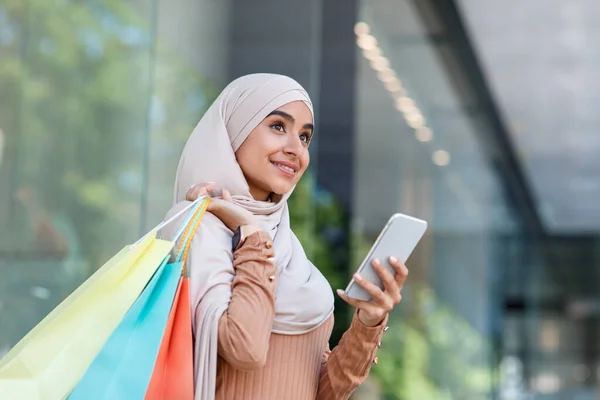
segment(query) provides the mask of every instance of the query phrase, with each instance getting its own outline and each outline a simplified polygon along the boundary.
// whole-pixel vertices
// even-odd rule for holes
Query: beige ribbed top
[[[283,335],[271,333],[275,302],[275,289],[277,278],[277,268],[269,259],[274,255],[270,245],[270,236],[264,232],[257,232],[249,237],[233,256],[236,273],[232,286],[232,298],[228,309],[219,321],[219,357],[216,396],[216,400],[324,400],[347,399],[366,377],[374,360],[387,318],[377,327],[368,327],[362,324],[355,315],[350,327],[343,336],[338,346],[329,352],[328,342],[334,325],[333,316],[314,331],[301,335]]]

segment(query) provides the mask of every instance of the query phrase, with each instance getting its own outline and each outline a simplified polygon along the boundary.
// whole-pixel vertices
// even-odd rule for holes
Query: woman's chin
[[[271,188],[271,190],[273,194],[282,196],[286,194],[291,190],[293,189],[294,185],[287,184],[283,184],[281,185],[276,185]]]

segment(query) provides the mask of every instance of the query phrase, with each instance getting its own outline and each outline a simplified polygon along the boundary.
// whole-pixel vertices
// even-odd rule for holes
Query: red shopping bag
[[[185,232],[178,250],[178,259],[183,260],[183,269],[182,274],[161,344],[149,386],[146,393],[145,400],[194,400],[193,351],[193,340],[192,335],[189,278],[185,277],[185,269],[187,257],[193,237],[206,209],[207,203],[205,207],[200,207]]]
[[[193,400],[194,394],[193,369],[193,352],[191,318],[191,309],[189,297],[189,278],[181,278],[165,332],[148,389],[145,398],[147,400]]]

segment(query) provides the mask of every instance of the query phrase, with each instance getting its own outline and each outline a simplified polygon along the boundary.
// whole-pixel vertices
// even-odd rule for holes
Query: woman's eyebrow
[[[293,124],[295,123],[295,118],[291,115],[285,112],[279,110],[275,110],[271,112],[267,117],[274,115],[276,115],[280,116],[288,121]]]
[[[279,116],[285,119],[291,123],[294,124],[295,122],[295,118],[291,115],[283,111],[277,110],[273,110],[267,117],[275,115]],[[304,129],[307,129],[314,130],[314,126],[312,123],[308,123],[303,126]]]

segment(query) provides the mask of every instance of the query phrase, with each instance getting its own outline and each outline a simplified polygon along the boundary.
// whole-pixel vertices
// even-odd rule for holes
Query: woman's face
[[[257,200],[267,200],[271,193],[282,195],[290,191],[302,176],[309,164],[310,158],[308,148],[314,129],[312,113],[303,101],[293,101],[273,111],[254,129],[236,152],[236,157],[249,185],[251,195]]]

